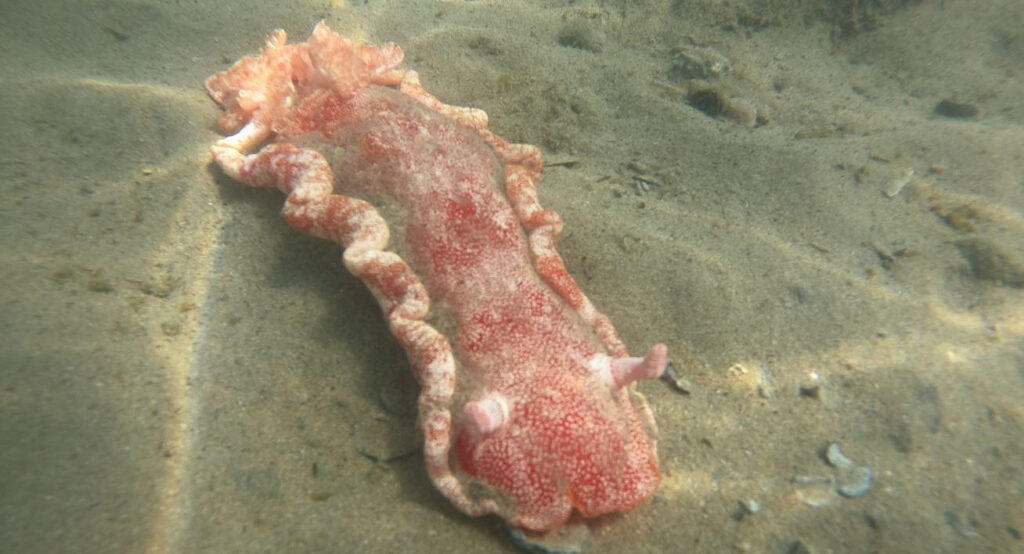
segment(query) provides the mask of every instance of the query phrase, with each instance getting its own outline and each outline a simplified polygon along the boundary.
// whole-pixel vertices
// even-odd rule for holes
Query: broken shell
[[[693,389],[691,382],[685,378],[680,376],[671,359],[669,359],[664,372],[661,377],[661,380],[669,384],[675,391],[685,395],[689,395]]]
[[[904,168],[899,177],[895,178],[883,192],[888,198],[892,198],[898,195],[908,183],[909,184],[915,173],[912,168]]]
[[[742,499],[739,503],[743,511],[748,514],[755,514],[761,511],[762,507],[760,503],[755,500],[751,499]]]
[[[812,507],[821,507],[827,505],[835,496],[835,480],[830,476],[821,476],[800,475],[793,477],[793,481],[796,486],[795,496],[801,502]]]
[[[547,554],[580,554],[589,539],[590,534],[589,529],[585,524],[576,522],[569,522],[562,527],[545,533],[535,533],[511,526],[508,530],[512,542],[525,551]]]
[[[833,442],[826,448],[826,458],[829,464],[839,469],[840,471],[836,481],[836,490],[840,495],[851,498],[859,497],[867,493],[871,486],[873,478],[873,470],[869,467],[857,465],[843,454],[839,442]]]
[[[871,468],[864,466],[856,466],[849,471],[841,474],[837,480],[837,485],[836,490],[841,495],[850,498],[854,498],[862,496],[870,490],[873,478],[873,472]]]
[[[842,469],[853,467],[854,463],[841,452],[841,447],[838,442],[834,442],[827,447],[826,454],[826,458],[829,464],[835,467]]]

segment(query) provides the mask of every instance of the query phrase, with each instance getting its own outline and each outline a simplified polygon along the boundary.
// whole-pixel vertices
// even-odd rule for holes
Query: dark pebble
[[[808,398],[819,399],[821,396],[821,390],[820,386],[816,385],[803,385],[799,387],[799,396]]]

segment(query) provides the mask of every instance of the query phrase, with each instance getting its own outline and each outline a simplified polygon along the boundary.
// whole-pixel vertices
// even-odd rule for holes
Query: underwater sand
[[[1024,78],[1024,4],[1016,1],[541,1],[207,2],[51,2],[6,1],[0,9],[0,187],[0,306],[0,544],[5,552],[514,552],[498,519],[463,517],[433,490],[424,470],[415,427],[415,383],[370,294],[344,270],[337,246],[294,233],[279,217],[280,195],[236,185],[212,167],[208,153],[219,112],[200,87],[205,78],[258,47],[275,26],[302,41],[321,17],[342,34],[400,44],[428,90],[447,103],[483,108],[505,139],[539,145],[550,164],[541,182],[541,202],[566,220],[560,249],[571,271],[635,353],[664,341],[690,393],[656,382],[641,384],[659,423],[663,485],[649,504],[596,525],[586,552],[954,552],[1007,552],[1024,549]],[[857,469],[827,463],[825,448],[836,441]]]

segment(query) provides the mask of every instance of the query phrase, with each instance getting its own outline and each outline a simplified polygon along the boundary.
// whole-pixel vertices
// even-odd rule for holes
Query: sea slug
[[[536,187],[543,165],[537,147],[509,143],[487,129],[487,115],[480,110],[449,106],[424,91],[415,72],[397,69],[404,54],[393,43],[377,47],[351,42],[320,22],[307,43],[287,44],[284,30],[273,31],[259,56],[246,57],[206,81],[206,91],[226,112],[219,124],[226,137],[212,147],[213,159],[231,178],[251,186],[276,188],[288,195],[282,215],[296,230],[342,244],[346,268],[364,282],[379,302],[392,333],[407,353],[422,389],[418,402],[426,465],[433,484],[460,510],[470,515],[497,514],[526,533],[542,535],[562,527],[576,513],[585,518],[629,510],[652,496],[660,481],[653,416],[633,382],[660,377],[666,365],[666,346],[657,343],[642,357],[629,357],[610,320],[593,306],[567,271],[555,247],[563,224],[559,215],[538,205]]]

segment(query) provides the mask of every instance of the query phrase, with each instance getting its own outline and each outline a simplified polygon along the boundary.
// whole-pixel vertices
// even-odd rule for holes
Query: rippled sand
[[[428,90],[449,103],[486,109],[492,128],[510,140],[540,145],[548,162],[540,199],[566,219],[561,250],[573,274],[635,352],[664,341],[690,391],[683,395],[662,382],[642,384],[660,425],[663,486],[650,504],[596,526],[587,552],[785,552],[798,543],[813,552],[1007,552],[1024,547],[1024,402],[1024,74],[1024,6],[1018,2],[633,1],[629,2],[221,2],[201,4],[10,2],[0,8],[1,86],[0,333],[0,543],[10,552],[512,552],[499,521],[460,516],[433,490],[423,470],[415,428],[415,384],[369,293],[344,271],[336,246],[294,233],[279,219],[280,196],[235,185],[209,165],[218,110],[200,89],[204,78],[258,47],[274,26],[303,41],[320,17],[341,33],[400,44]],[[826,447],[834,442],[874,479],[864,495],[848,499],[837,491],[852,475],[827,463]]]

